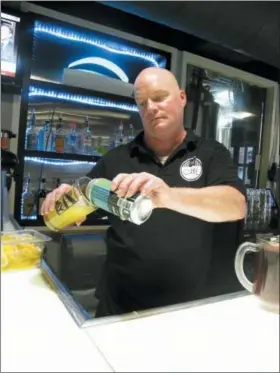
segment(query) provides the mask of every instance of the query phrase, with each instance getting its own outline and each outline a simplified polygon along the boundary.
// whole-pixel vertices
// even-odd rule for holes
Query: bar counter
[[[123,372],[143,371],[164,372],[178,371],[202,372],[279,372],[279,315],[261,309],[255,297],[245,292],[241,292],[164,308],[110,318],[86,320],[81,317],[77,304],[71,312],[72,303],[67,303],[67,297],[63,298],[55,283],[46,280],[41,268],[1,273],[1,371],[6,372],[79,372],[108,372],[112,371]]]

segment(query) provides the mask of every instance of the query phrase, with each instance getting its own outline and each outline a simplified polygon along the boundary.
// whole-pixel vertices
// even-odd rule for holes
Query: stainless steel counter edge
[[[214,297],[183,303],[157,308],[150,309],[138,312],[134,312],[122,315],[106,317],[94,319],[91,316],[82,306],[75,301],[70,293],[64,285],[60,282],[46,262],[42,259],[41,264],[41,269],[43,274],[49,283],[51,287],[55,289],[59,297],[70,314],[80,328],[84,328],[117,322],[124,321],[146,317],[190,308],[237,298],[249,295],[250,293],[246,290],[234,293],[231,293]]]
[[[58,296],[61,300],[65,307],[73,318],[79,327],[81,327],[84,325],[85,321],[91,318],[87,313],[73,298],[68,290],[60,281],[55,275],[44,259],[41,259],[41,270],[43,275],[49,284],[56,292]]]

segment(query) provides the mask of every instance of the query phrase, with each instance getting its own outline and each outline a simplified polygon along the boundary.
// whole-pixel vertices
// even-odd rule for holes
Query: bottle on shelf
[[[51,121],[47,119],[43,127],[39,132],[39,150],[44,151],[53,151],[53,132],[51,128]]]
[[[67,138],[67,145],[66,149],[67,153],[71,153],[74,154],[78,152],[78,145],[79,141],[78,136],[76,130],[76,123],[72,122],[71,124],[70,122],[70,132]]]
[[[132,123],[130,123],[129,128],[128,134],[125,138],[125,143],[128,143],[132,141],[133,139],[134,141],[135,136],[134,131],[134,127]]]
[[[41,207],[47,195],[46,184],[46,179],[44,178],[42,178],[40,182],[40,188],[38,193],[37,204],[37,211],[40,215]]]
[[[114,147],[116,147],[123,144],[124,142],[124,135],[123,130],[124,132],[124,127],[122,122],[121,120],[118,130],[116,137],[115,135],[114,143]]]
[[[61,185],[61,181],[60,178],[57,178],[56,181],[56,188],[57,188]]]
[[[91,155],[93,151],[92,146],[93,146],[92,133],[89,126],[89,120],[87,115],[85,118],[85,127],[81,135],[81,147],[82,153],[87,155]]]
[[[38,132],[36,129],[36,114],[34,108],[31,111],[30,117],[28,121],[26,132],[25,147],[28,150],[38,150]]]
[[[101,136],[98,136],[96,140],[96,148],[98,155],[103,155],[104,153],[105,155],[104,150],[102,146],[102,141],[103,143],[102,139],[103,140]]]
[[[51,189],[49,190],[50,192],[57,188],[61,185],[61,179],[56,177],[52,177],[52,180]]]
[[[30,174],[28,174],[24,188],[23,194],[22,195],[22,199],[21,212],[22,218],[28,218],[33,217],[37,214],[35,200],[33,192],[31,190],[31,179]]]
[[[60,114],[56,128],[56,130],[54,136],[54,151],[59,153],[63,153],[65,150],[65,135],[63,129],[62,115]]]

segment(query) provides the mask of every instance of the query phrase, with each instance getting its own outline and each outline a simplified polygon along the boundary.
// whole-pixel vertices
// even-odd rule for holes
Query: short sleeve
[[[107,178],[106,173],[106,167],[104,158],[101,158],[92,168],[88,173],[86,176],[92,179],[97,178]]]
[[[218,142],[214,142],[212,155],[208,167],[206,181],[208,186],[226,185],[231,186],[235,188],[240,191],[244,195],[246,195],[245,187],[242,181],[238,178],[237,169],[231,157],[230,152],[226,148],[226,147]]]

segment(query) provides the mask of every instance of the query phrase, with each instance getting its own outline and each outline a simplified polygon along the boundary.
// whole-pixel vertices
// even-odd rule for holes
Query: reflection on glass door
[[[186,90],[188,99],[188,103],[185,114],[185,127],[191,129],[197,134],[205,138],[213,138],[225,145],[230,152],[238,168],[239,177],[243,180],[248,187],[255,187],[257,179],[256,163],[258,159],[260,139],[262,130],[262,125],[266,93],[266,89],[253,85],[249,84],[237,79],[233,79],[210,70],[196,67],[192,65],[188,64],[187,69],[187,77]]]

